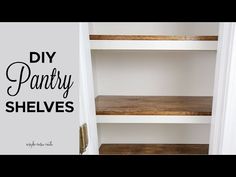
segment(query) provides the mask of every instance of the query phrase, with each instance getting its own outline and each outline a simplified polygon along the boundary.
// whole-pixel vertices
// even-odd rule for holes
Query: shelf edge
[[[119,40],[109,41],[106,40],[102,41],[92,41],[90,42],[91,50],[203,50],[216,51],[217,49],[217,42],[215,41],[117,41]]]
[[[96,115],[97,124],[98,123],[122,123],[131,123],[146,124],[150,123],[165,124],[210,124],[212,116],[155,116],[157,115],[151,116],[145,116],[140,115],[136,116],[130,115]]]
[[[177,40],[194,41],[216,41],[218,40],[218,36],[214,35],[197,36],[189,35],[100,35],[92,34],[89,36],[90,40],[157,40]]]

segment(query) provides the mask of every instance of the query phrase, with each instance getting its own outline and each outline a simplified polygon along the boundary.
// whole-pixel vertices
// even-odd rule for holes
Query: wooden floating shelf
[[[192,154],[204,155],[208,154],[209,145],[205,144],[102,144],[100,147],[99,151],[100,155],[182,155],[194,155]]]
[[[217,44],[218,36],[173,36],[151,35],[90,35],[91,45],[91,49],[94,50],[216,50],[217,48]]]
[[[211,115],[211,109],[212,97],[200,97],[178,96],[98,96],[96,99],[96,114],[99,115],[182,115],[180,116],[186,115],[195,116],[193,115],[207,116]]]
[[[182,40],[199,41],[216,41],[218,40],[218,36],[194,36],[178,35],[174,36],[160,35],[90,35],[90,40]]]
[[[178,96],[98,96],[96,99],[96,106],[97,122],[100,123],[193,123],[206,124],[210,123],[211,119],[212,101],[212,97],[200,97]]]

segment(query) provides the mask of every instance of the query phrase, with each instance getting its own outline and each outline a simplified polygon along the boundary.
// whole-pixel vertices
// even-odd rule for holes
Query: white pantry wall
[[[213,96],[214,75],[216,51],[93,51],[92,54],[93,69],[94,75],[95,95],[148,95],[191,96]],[[143,125],[127,124],[98,124],[98,131],[100,144],[105,143],[196,143],[208,143],[209,139],[209,133],[210,125],[174,125],[156,124],[152,125],[148,124]],[[218,23],[90,23],[90,34],[132,34],[155,35],[218,35]]]
[[[214,70],[215,66],[215,52],[209,51],[200,52],[192,51],[118,51],[94,51],[92,54],[93,61],[96,68],[94,71],[96,80],[96,90],[98,95],[148,95],[167,96],[165,95],[174,96],[207,96],[213,94]]]
[[[108,22],[104,23],[99,22],[95,23],[90,23],[90,33],[93,34],[125,34],[156,35],[217,35],[218,33],[218,23],[193,23],[195,22],[187,23],[168,23],[164,22],[160,23],[130,22],[121,23],[115,22]]]

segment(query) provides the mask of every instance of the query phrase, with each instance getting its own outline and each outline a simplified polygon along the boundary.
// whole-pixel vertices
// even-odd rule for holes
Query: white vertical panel
[[[79,68],[80,86],[79,84],[80,90],[79,98],[80,100],[80,125],[87,123],[88,127],[89,142],[86,154],[98,154],[98,150],[97,129],[95,111],[94,91],[93,82],[92,65],[91,58],[91,54],[89,38],[88,23],[79,23],[79,55]]]
[[[215,85],[212,124],[211,131],[210,154],[236,154],[236,133],[235,129],[236,123],[235,119],[236,115],[236,96],[235,92],[236,88],[236,53],[236,23],[221,23],[219,41],[217,60],[216,70]]]

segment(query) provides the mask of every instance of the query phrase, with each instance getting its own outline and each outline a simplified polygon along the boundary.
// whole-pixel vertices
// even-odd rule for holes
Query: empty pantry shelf
[[[212,97],[201,97],[179,96],[98,96],[96,99],[96,114],[99,115],[198,115],[205,116],[211,115],[212,103]]]
[[[100,123],[210,123],[211,114],[212,106],[212,97],[204,97],[182,96],[98,96],[96,99],[96,108],[97,122]]]
[[[91,49],[94,50],[216,50],[217,48],[217,43],[218,37],[216,36],[171,36],[151,35],[90,35],[91,45]]]
[[[208,154],[209,145],[207,144],[102,144],[99,149],[99,154],[102,155],[165,155],[179,155],[183,154],[188,155],[196,154],[201,155],[199,154],[204,155]]]

